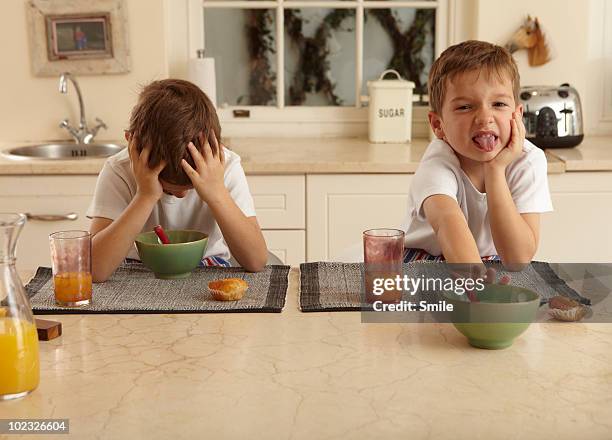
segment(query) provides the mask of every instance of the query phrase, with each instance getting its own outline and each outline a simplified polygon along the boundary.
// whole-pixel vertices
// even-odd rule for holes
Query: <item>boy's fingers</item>
[[[217,139],[216,138],[214,131],[211,130],[210,138],[212,139],[212,144],[211,148],[213,155],[213,157],[220,157],[221,151],[220,152],[220,147]]]
[[[512,126],[512,146],[516,149],[519,143],[519,139],[520,135],[518,126],[517,122],[514,118],[511,122]]]
[[[181,160],[181,165],[183,169],[189,178],[193,181],[193,178],[198,174],[196,170],[184,159]]]
[[[203,153],[204,159],[207,163],[211,161],[214,158],[213,153],[211,147],[207,139],[204,143],[203,148]]]
[[[128,154],[131,162],[134,163],[135,159],[136,161],[135,152],[136,148],[135,147],[133,140],[128,143]]]
[[[485,274],[484,278],[486,283],[491,284],[492,284],[495,282],[496,276],[496,272],[494,268],[488,268],[485,273]]]
[[[518,122],[521,134],[522,135],[520,136],[524,138],[526,133],[526,128],[523,121],[521,116],[519,114],[518,117]]]
[[[148,147],[144,148],[143,148],[140,154],[140,159],[144,164],[148,166],[150,153],[150,148]]]
[[[167,164],[165,160],[161,160],[159,164],[155,167],[154,172],[158,175],[162,172],[166,165]]]
[[[195,146],[192,142],[189,142],[188,147],[190,154],[193,159],[196,166],[196,168],[200,168],[204,166],[205,165],[205,161],[202,155]]]
[[[522,118],[521,114],[517,111],[515,114],[515,120],[517,131],[518,137],[524,137],[525,131],[526,131]]]
[[[131,135],[130,139],[128,142],[128,153],[131,161],[134,162],[138,160],[139,156],[139,154],[137,144],[137,139],[135,135]]]
[[[219,146],[219,155],[221,163],[224,164],[225,162],[225,154],[223,148],[224,148],[222,144],[220,145]]]

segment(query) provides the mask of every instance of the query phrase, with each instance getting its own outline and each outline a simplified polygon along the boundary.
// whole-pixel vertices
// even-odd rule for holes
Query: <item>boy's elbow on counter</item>
[[[266,265],[266,264],[265,260],[263,263],[259,262],[253,262],[243,263],[242,268],[248,272],[261,272]]]
[[[267,250],[266,253],[262,255],[253,256],[246,261],[242,262],[242,266],[246,271],[253,272],[259,272],[264,269],[267,262]]]
[[[512,255],[506,255],[500,254],[501,261],[505,269],[511,271],[521,271],[530,264],[535,253],[536,252],[529,252],[525,253]]]
[[[92,281],[95,283],[102,283],[108,280],[112,274],[113,272],[109,273],[98,268],[92,267]]]
[[[101,276],[97,274],[93,273],[92,274],[92,279],[93,283],[102,283],[108,280],[109,276]]]

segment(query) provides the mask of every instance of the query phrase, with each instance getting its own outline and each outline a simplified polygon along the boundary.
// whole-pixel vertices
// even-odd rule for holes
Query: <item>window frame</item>
[[[275,19],[276,35],[281,37],[276,39],[276,63],[280,70],[284,64],[284,10],[288,8],[296,9],[313,8],[338,8],[355,10],[355,104],[351,106],[291,106],[285,104],[285,75],[277,75],[276,90],[277,97],[275,106],[253,106],[231,105],[218,108],[219,117],[226,133],[249,136],[258,135],[299,134],[301,130],[306,134],[317,136],[350,135],[361,135],[367,133],[367,107],[363,106],[360,98],[363,82],[363,67],[364,15],[365,9],[378,8],[403,8],[436,9],[434,53],[435,58],[449,45],[449,37],[451,33],[449,16],[454,8],[454,0],[417,1],[409,0],[251,0],[188,0],[189,54],[195,54],[197,49],[205,48],[204,14],[207,9],[223,8],[240,9],[275,9]],[[424,125],[413,130],[414,135],[427,135],[427,107],[415,107],[413,113],[415,124]],[[235,116],[234,110],[248,110],[248,118]]]
[[[590,51],[599,62],[595,63],[595,71],[594,80],[589,82],[587,90],[589,107],[586,113],[594,115],[592,127],[586,127],[587,134],[600,135],[612,135],[612,4],[605,0],[592,0],[590,22],[589,28],[591,33],[590,44]]]

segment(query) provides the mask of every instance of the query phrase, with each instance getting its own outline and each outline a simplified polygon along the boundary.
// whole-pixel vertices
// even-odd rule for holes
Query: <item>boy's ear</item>
[[[515,112],[518,112],[520,115],[522,119],[523,115],[523,104],[518,104],[520,105],[516,106]]]
[[[440,139],[444,139],[445,135],[442,126],[442,121],[441,117],[434,112],[430,111],[428,114],[429,123],[432,130],[436,137]]]
[[[131,133],[127,130],[124,130],[124,136],[126,141],[129,142],[130,142],[131,137]]]

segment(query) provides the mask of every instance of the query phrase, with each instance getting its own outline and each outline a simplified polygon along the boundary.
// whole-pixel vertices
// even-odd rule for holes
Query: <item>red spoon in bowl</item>
[[[154,231],[158,237],[162,244],[170,244],[169,238],[161,226],[162,225],[158,225],[154,227]]]

